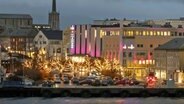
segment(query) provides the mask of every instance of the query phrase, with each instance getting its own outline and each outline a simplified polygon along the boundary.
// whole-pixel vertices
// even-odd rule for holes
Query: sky
[[[63,29],[73,24],[85,24],[92,23],[93,20],[97,20],[101,19],[112,18],[123,19],[123,18],[140,20],[157,19],[172,19],[177,18],[184,17],[184,0],[56,0],[57,2],[57,11],[60,13],[61,29]],[[51,12],[52,0],[0,0],[0,13],[25,14],[29,14],[33,17],[33,21],[34,23],[47,24],[48,22],[48,13]]]

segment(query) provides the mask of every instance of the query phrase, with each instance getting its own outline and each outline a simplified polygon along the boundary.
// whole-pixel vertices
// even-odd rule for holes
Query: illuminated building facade
[[[171,26],[165,25],[152,25],[145,23],[131,23],[127,25],[114,24],[108,25],[103,25],[99,23],[97,23],[101,25],[91,25],[86,29],[85,30],[85,25],[80,25],[72,26],[71,29],[71,53],[72,55],[83,54],[89,55],[93,57],[103,57],[108,59],[112,61],[114,60],[118,60],[125,68],[130,69],[139,77],[142,78],[150,71],[157,69],[155,68],[154,49],[171,40],[171,39],[178,38],[183,38],[184,36],[184,29],[182,28],[176,28]],[[148,70],[143,70],[143,69],[147,69]],[[85,50],[87,51],[82,51]]]
[[[184,58],[183,60],[184,54],[184,38],[176,38],[166,43],[161,46],[157,47],[155,50],[155,55],[156,64],[155,66],[157,70],[156,71],[156,76],[161,79],[168,79],[166,80],[172,79],[176,81],[174,82],[183,83],[184,81]]]
[[[41,54],[45,56],[45,58],[52,58],[59,59],[64,56],[62,49],[62,31],[58,31],[54,30],[56,31],[50,30],[42,30],[44,31],[39,31],[39,32],[34,38],[34,45],[37,51],[38,50],[40,53]]]
[[[70,40],[70,54],[73,55],[81,55],[79,54],[84,55],[84,54],[86,55],[90,55],[91,53],[90,54],[91,42],[91,36],[90,32],[91,28],[91,25],[72,25],[70,29],[71,29]]]

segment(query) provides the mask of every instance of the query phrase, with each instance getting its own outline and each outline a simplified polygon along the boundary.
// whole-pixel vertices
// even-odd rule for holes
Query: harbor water
[[[140,98],[43,98],[32,97],[30,98],[0,98],[0,104],[184,104],[184,99],[182,98],[164,98],[158,97]]]

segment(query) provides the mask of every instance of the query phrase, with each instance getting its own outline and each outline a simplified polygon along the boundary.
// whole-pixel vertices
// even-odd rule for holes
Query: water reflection
[[[152,97],[148,98],[87,98],[89,99],[81,98],[52,98],[48,99],[42,98],[1,98],[0,100],[0,104],[184,104],[184,99],[182,98],[167,98]]]

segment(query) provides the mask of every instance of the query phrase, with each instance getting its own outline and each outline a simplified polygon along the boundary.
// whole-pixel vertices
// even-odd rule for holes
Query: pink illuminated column
[[[70,28],[71,32],[70,36],[71,34],[70,38],[71,36],[71,42],[70,45],[71,43],[70,50],[71,54],[75,54],[75,26],[73,24]]]

